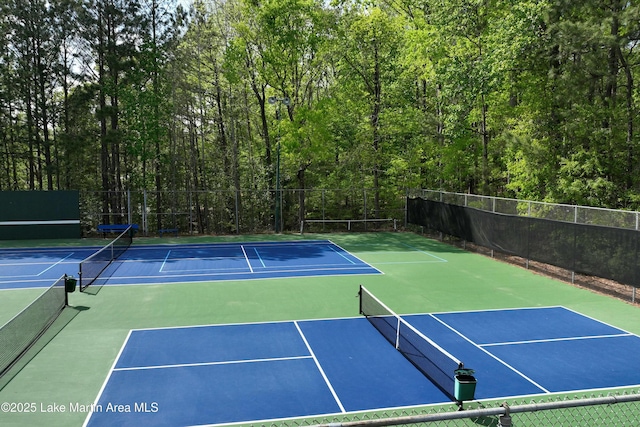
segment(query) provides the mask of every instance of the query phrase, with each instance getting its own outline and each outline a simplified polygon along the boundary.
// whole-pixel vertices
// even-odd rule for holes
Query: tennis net
[[[62,276],[35,300],[0,328],[0,378],[4,375],[27,351],[49,327],[61,313],[67,303],[65,283],[66,276]]]
[[[79,269],[79,287],[80,291],[85,290],[90,285],[95,282],[109,265],[126,251],[132,243],[133,237],[133,232],[132,227],[129,227],[111,242],[84,260],[80,262]]]
[[[394,312],[364,287],[360,285],[360,311],[381,334],[420,371],[445,393],[449,397],[454,401],[455,371],[463,368],[463,363],[457,359]]]

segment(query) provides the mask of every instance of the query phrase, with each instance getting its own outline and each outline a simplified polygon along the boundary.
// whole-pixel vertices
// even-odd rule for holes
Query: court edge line
[[[356,265],[356,263],[352,260],[348,258],[342,253],[341,253],[331,246],[328,247],[335,253],[353,265]],[[342,250],[344,252],[351,253],[349,252],[348,252],[334,244],[333,246],[335,246]]]
[[[166,255],[165,256],[162,264],[159,270],[159,272],[163,272],[164,267],[166,264],[170,256],[172,250],[168,250]]]
[[[258,249],[257,247],[253,247],[253,249],[261,264],[263,268],[267,268],[266,263],[265,265],[264,261],[259,253]],[[252,271],[253,273],[253,270]]]
[[[384,262],[374,262],[371,264],[380,265],[390,265],[411,264],[430,264],[443,263],[440,261],[431,261],[428,260],[424,261],[412,261]]]
[[[235,276],[245,274],[249,274],[260,275],[278,273],[297,273],[321,271],[342,271],[365,270],[374,270],[379,273],[367,273],[370,274],[383,274],[379,270],[372,266],[358,266],[340,267],[316,268],[306,268],[312,266],[307,264],[307,267],[298,269],[292,269],[288,270],[284,269],[274,270],[265,270],[248,272],[246,271],[226,273],[214,272],[210,273],[188,274],[174,274],[162,276],[153,275],[155,276],[120,276],[115,279],[138,279],[161,278],[199,277],[216,276]],[[114,263],[119,265],[123,263],[116,260]],[[361,273],[352,273],[356,275]],[[302,276],[306,278],[310,276]],[[232,279],[224,279],[227,280],[234,280]],[[282,277],[275,277],[281,279]]]
[[[361,316],[352,316],[350,317],[338,317],[328,318],[308,319],[286,320],[267,321],[245,322],[229,323],[207,324],[180,326],[157,327],[134,329],[131,331],[156,331],[176,329],[206,328],[209,327],[232,326],[259,325],[279,324],[299,322],[303,323],[310,322],[333,320],[354,319],[365,319]]]
[[[74,254],[74,252],[71,252],[70,254],[58,261],[36,275],[36,277],[38,277],[44,273],[62,263]]]
[[[240,247],[244,255],[244,258],[246,262],[251,273],[253,273],[253,269],[251,265],[250,261],[246,252],[245,249],[244,245],[240,245]]]
[[[220,256],[198,257],[190,256],[186,257],[182,257],[172,258],[172,260],[177,261],[202,261],[200,260],[214,261],[234,259],[242,260],[246,257],[238,255],[239,256]],[[138,263],[142,261],[147,262],[159,262],[165,259],[155,258],[129,259],[119,258],[120,263]]]
[[[573,341],[594,339],[598,339],[615,338],[622,337],[635,336],[634,334],[628,333],[624,333],[620,334],[600,335],[568,337],[562,338],[554,338],[534,340],[517,341],[509,342],[503,342],[483,344],[478,344],[479,347],[488,347],[499,346],[518,345],[540,343],[554,342]]]
[[[560,308],[571,312],[577,315],[581,316],[619,331],[623,334],[627,334],[636,336],[640,338],[640,335],[618,327],[607,322],[604,322],[594,317],[562,305],[555,305],[553,306],[527,307],[497,308],[493,309],[463,310],[444,312],[437,312],[427,313],[435,316],[440,315],[470,313],[477,313],[499,311],[512,311],[529,310],[552,309]],[[408,313],[403,315],[401,316],[423,315],[426,313]]]
[[[267,267],[261,259],[260,260],[262,267],[255,267],[259,269],[266,269],[255,271],[250,267],[251,271],[247,271],[246,267],[227,267],[213,268],[183,269],[166,271],[167,277],[195,276],[218,275],[223,275],[227,274],[232,275],[253,273],[254,274],[262,274],[274,272],[300,272],[322,270],[320,271],[332,270],[370,269],[364,266],[357,266],[357,264],[352,264],[353,266],[344,267],[344,264],[322,264],[323,268],[317,268],[317,264],[304,264],[295,266],[295,269],[289,270],[268,270],[275,268],[283,268],[281,267]],[[138,276],[144,278],[163,277],[165,276]],[[119,264],[130,263],[136,263],[139,261],[124,261]],[[134,278],[134,276],[122,276],[122,278]],[[225,258],[220,258],[213,261],[225,260]],[[211,260],[203,258],[202,260]],[[182,261],[187,259],[178,259]],[[238,257],[237,259],[245,259]]]
[[[293,275],[288,276],[266,277],[250,277],[226,279],[213,278],[208,280],[200,280],[190,281],[184,280],[180,281],[162,282],[132,283],[105,283],[101,286],[137,286],[160,285],[166,286],[192,284],[230,282],[237,281],[270,280],[298,279],[301,278],[319,278],[336,277],[359,276],[364,276],[384,274],[379,272],[372,272],[364,273],[360,272],[348,273],[341,273],[338,272],[329,274],[320,274],[299,276]],[[281,271],[267,271],[263,272],[256,272],[254,275],[274,273],[284,273]],[[283,271],[289,273],[296,273],[302,271],[308,271],[310,270],[294,270],[292,271]],[[139,278],[159,278],[159,276],[140,276]],[[117,279],[134,279],[137,277],[120,277]],[[25,289],[30,287],[22,287],[14,289]],[[310,271],[317,271],[319,269],[314,269]],[[118,263],[115,260],[113,264]],[[185,275],[188,277],[194,275]],[[182,277],[180,276],[171,276],[174,277]]]
[[[532,384],[537,387],[545,393],[550,393],[550,391],[532,379],[525,375],[514,367],[507,363],[479,345],[442,320],[432,314],[428,315],[456,334],[466,341],[471,344],[503,365],[522,377],[524,379]]]
[[[319,371],[342,413],[345,413],[346,411],[343,405],[325,373],[321,366],[310,345],[300,327],[297,321],[293,321],[294,324],[306,346],[308,350],[312,356],[315,363]]]
[[[186,281],[164,282],[134,283],[105,283],[100,286],[118,287],[133,286],[156,286],[160,285],[164,286],[185,285],[192,284],[215,283],[238,281],[279,280],[287,279],[312,278],[344,277],[355,275],[361,276],[385,274],[383,273],[359,273],[339,274],[335,274],[319,275],[297,276],[273,277],[254,277],[239,279],[218,279],[208,280]],[[37,288],[43,288],[47,286],[37,287],[5,288],[0,289],[15,290]]]
[[[541,306],[537,307],[515,307],[495,308],[485,309],[467,310],[463,310],[440,312],[433,312],[429,314],[438,315],[456,314],[471,313],[493,312],[498,311],[509,311],[532,310],[546,309],[561,308],[565,308],[561,306]],[[411,313],[406,315],[421,315],[425,313]]]
[[[569,311],[587,318],[600,323],[628,334],[639,336],[640,336],[640,335],[632,333],[632,332],[622,329],[607,322],[604,322],[598,319],[588,315],[586,315],[573,309],[564,306],[560,306],[560,307]]]
[[[380,274],[384,274],[384,272],[383,272],[369,263],[345,249],[331,240],[326,241],[333,245],[345,252],[349,254],[364,264],[379,272]]]
[[[234,360],[214,362],[204,362],[190,363],[166,365],[146,366],[132,367],[114,368],[113,372],[133,371],[176,368],[187,367],[207,366],[228,365],[250,363],[257,363],[279,361],[284,361],[306,359],[314,358],[310,355],[308,356],[301,356],[281,357],[257,359],[238,360]]]
[[[122,354],[131,336],[132,332],[130,329],[117,355],[116,356],[107,376],[106,377],[93,403],[93,407],[97,407],[99,401],[113,373],[116,365]],[[89,411],[82,426],[83,427],[87,426],[94,412]]]
[[[422,250],[413,246],[407,244],[403,242],[399,242],[400,244],[409,248],[420,253],[422,253],[437,259],[442,262],[448,262],[448,260],[441,258],[430,253]]]

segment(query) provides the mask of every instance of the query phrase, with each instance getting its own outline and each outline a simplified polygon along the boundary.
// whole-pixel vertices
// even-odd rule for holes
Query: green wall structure
[[[79,201],[79,191],[0,191],[0,240],[52,239],[65,238],[77,238],[81,237]]]

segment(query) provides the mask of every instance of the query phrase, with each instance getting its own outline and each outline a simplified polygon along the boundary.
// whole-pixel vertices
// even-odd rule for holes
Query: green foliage
[[[275,187],[277,153],[280,148],[281,183],[286,189],[368,187],[375,195],[404,192],[407,187],[425,187],[562,202],[637,209],[640,205],[640,139],[637,134],[640,24],[638,2],[577,2],[546,0],[429,0],[407,1],[343,0],[331,2],[316,0],[195,0],[187,13],[170,0],[137,2],[96,0],[8,1],[1,3],[0,28],[5,36],[0,42],[0,189],[63,188],[120,191],[126,188],[190,190],[242,189],[265,190]],[[105,198],[101,207],[116,214],[122,204]],[[237,200],[216,201],[221,212],[229,211]],[[202,213],[212,209],[204,197],[194,210]],[[170,209],[169,201],[158,200],[158,211]],[[272,192],[260,204],[275,203]],[[285,212],[292,219],[305,213]]]

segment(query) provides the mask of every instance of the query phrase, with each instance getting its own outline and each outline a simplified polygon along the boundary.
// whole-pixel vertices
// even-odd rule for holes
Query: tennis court
[[[289,418],[341,414],[360,411],[401,408],[450,402],[449,392],[440,388],[419,371],[362,318],[334,319],[150,329],[131,331],[87,420],[87,426],[138,425],[209,425],[244,422],[269,423]],[[410,315],[404,318],[447,351],[471,363],[478,374],[477,399],[492,399],[555,392],[587,391],[640,384],[640,372],[629,372],[628,355],[640,352],[640,337],[562,307]],[[415,352],[419,338],[404,335]],[[505,334],[497,325],[512,325]],[[579,356],[580,366],[574,365]]]
[[[115,262],[107,277],[111,286],[103,286],[99,293],[71,293],[67,310],[75,314],[0,391],[0,402],[33,402],[32,411],[8,411],[0,413],[2,426],[198,425],[275,422],[292,419],[329,420],[349,414],[367,414],[436,406],[455,406],[448,395],[417,369],[359,312],[358,289],[363,284],[416,328],[474,370],[478,381],[475,398],[483,402],[520,396],[535,396],[637,387],[640,381],[628,356],[639,352],[640,314],[636,307],[410,233],[348,233],[313,236],[257,236],[252,238],[139,239]],[[63,259],[78,248],[59,248],[36,271],[76,265],[75,256]],[[0,306],[20,303],[37,290],[16,287],[0,290]],[[164,274],[172,278],[166,282],[158,279]]]
[[[100,278],[100,285],[125,285],[230,280],[240,280],[351,274],[381,274],[379,270],[364,262],[328,240],[311,240],[288,242],[246,242],[232,243],[164,245],[141,245],[130,248],[120,255],[117,262]],[[39,287],[48,286],[63,274],[76,275],[80,262],[92,256],[100,247],[74,248],[43,248],[35,250],[0,250],[0,289]],[[99,257],[95,262],[91,259],[82,263],[86,274],[96,279],[107,265],[105,260],[111,261],[110,253],[107,258]]]

